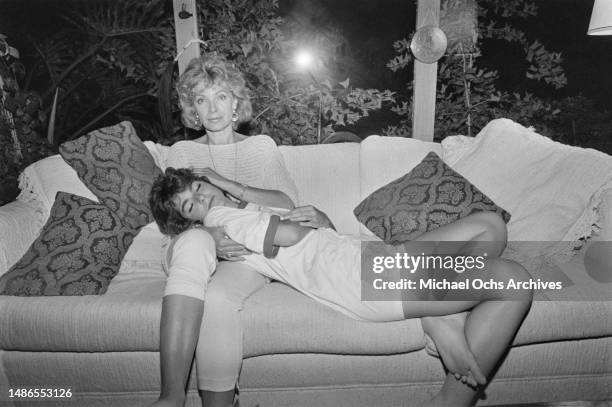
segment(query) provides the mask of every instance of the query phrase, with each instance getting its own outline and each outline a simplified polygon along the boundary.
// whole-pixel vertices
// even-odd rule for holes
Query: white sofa
[[[492,122],[476,139],[449,137],[442,145],[410,139],[370,137],[360,143],[281,147],[286,164],[298,187],[301,203],[312,203],[326,212],[341,232],[374,238],[353,216],[353,208],[372,191],[412,169],[429,151],[434,151],[514,216],[509,225],[511,240],[539,240],[552,256],[547,263],[529,262],[541,276],[560,276],[569,287],[563,294],[539,293],[496,377],[483,394],[480,405],[554,401],[612,399],[612,320],[611,283],[592,280],[607,275],[600,268],[610,266],[606,241],[612,240],[612,156],[558,145],[506,119]],[[107,293],[100,296],[60,297],[0,297],[0,405],[10,406],[9,388],[71,388],[73,398],[36,400],[14,405],[51,406],[139,406],[154,400],[159,390],[158,332],[164,276],[159,264],[160,234],[152,224],[141,231]],[[240,379],[241,406],[413,406],[432,396],[443,382],[441,363],[426,353],[418,319],[383,324],[354,321],[317,303],[279,283],[272,283],[248,299],[243,313],[245,358]],[[89,193],[69,167],[57,155],[31,165],[21,198],[0,208],[0,275],[24,253],[39,231],[50,203],[43,201],[56,190]],[[521,195],[521,184],[542,182],[540,205],[554,212],[561,199],[544,188],[552,182],[542,177],[541,169],[525,179],[521,172],[553,160],[551,150],[589,161],[598,172],[586,182],[574,168],[575,181],[564,176],[563,169],[555,167],[567,188],[557,194],[575,193],[570,202],[559,205],[564,221],[557,219],[550,228],[534,224],[533,220],[545,222],[546,215],[523,207],[530,197]],[[503,145],[503,140],[524,143],[516,149],[525,153],[508,162],[502,156],[479,155],[492,141]],[[200,405],[192,376],[187,406]],[[563,234],[568,243],[563,245],[547,236],[549,229]],[[596,232],[583,247],[565,250],[592,232]],[[511,184],[499,187],[504,177],[510,177]],[[503,146],[502,153],[513,154],[511,147]],[[592,258],[585,270],[585,255]],[[506,137],[499,142],[491,134]],[[568,230],[556,231],[561,223]]]

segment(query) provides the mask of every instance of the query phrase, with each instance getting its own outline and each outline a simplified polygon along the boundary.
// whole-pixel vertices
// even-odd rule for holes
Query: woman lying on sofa
[[[303,215],[283,209],[273,209],[228,198],[224,192],[190,170],[169,168],[153,185],[150,201],[154,218],[163,233],[179,237],[190,234],[199,227],[222,227],[228,236],[251,251],[244,262],[268,277],[286,283],[314,299],[353,318],[381,322],[421,317],[424,330],[432,339],[448,371],[445,383],[439,393],[430,402],[431,406],[473,405],[479,387],[487,383],[487,379],[508,347],[530,306],[532,294],[528,289],[510,294],[507,290],[481,289],[476,297],[458,298],[451,292],[442,300],[436,301],[436,297],[422,297],[422,293],[405,290],[399,301],[361,301],[361,242],[353,237],[338,234],[331,228],[314,228],[300,224]],[[483,280],[523,282],[531,278],[525,269],[517,263],[499,258],[506,241],[505,222],[494,212],[479,212],[429,232],[395,249],[402,252],[419,254],[427,247],[426,254],[436,254],[439,246],[434,242],[451,241],[470,242],[457,255],[481,253],[482,247],[487,246],[488,256],[478,276]],[[207,280],[215,268],[214,251],[210,257],[210,264],[203,266],[201,280]],[[172,258],[190,259],[191,254],[188,250],[170,254]],[[467,278],[466,273],[454,275],[458,284]]]

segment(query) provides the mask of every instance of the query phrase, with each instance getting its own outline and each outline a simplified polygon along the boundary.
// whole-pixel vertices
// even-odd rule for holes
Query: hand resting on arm
[[[223,190],[240,200],[264,206],[290,209],[296,207],[290,197],[283,192],[278,190],[270,190],[252,187],[228,179],[222,176],[210,168],[191,168],[196,175],[206,177],[210,183]]]

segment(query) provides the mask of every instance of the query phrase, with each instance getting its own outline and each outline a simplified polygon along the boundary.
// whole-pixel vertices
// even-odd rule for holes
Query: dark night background
[[[558,91],[525,78],[526,62],[521,48],[501,41],[485,41],[482,45],[483,56],[480,61],[484,66],[499,70],[503,81],[497,85],[502,89],[533,92],[538,95],[558,99],[568,96],[583,95],[594,101],[596,110],[612,111],[612,42],[612,36],[586,36],[593,0],[535,0],[539,7],[538,17],[515,22],[532,38],[540,40],[548,50],[562,52],[568,84]],[[416,18],[416,0],[279,0],[280,13],[283,17],[297,21],[304,29],[321,34],[329,32],[342,35],[345,41],[343,56],[345,61],[342,69],[334,73],[339,81],[349,77],[352,85],[359,87],[398,90],[411,80],[412,68],[392,73],[385,65],[395,55],[392,45],[394,41],[403,38],[409,39],[415,28]],[[8,35],[9,43],[21,51],[23,62],[27,64],[27,53],[31,51],[30,42],[21,33],[25,25],[31,33],[36,30],[51,31],[62,23],[57,11],[74,4],[74,0],[0,0],[0,32]],[[360,122],[353,131],[362,136],[379,132],[391,118],[389,112],[374,114],[370,119]]]
[[[384,66],[394,54],[391,44],[402,37],[409,38],[415,27],[415,0],[279,0],[280,11],[283,16],[294,19],[318,32],[324,32],[332,27],[336,28],[346,37],[347,53],[352,55],[347,72],[355,86],[385,88],[395,88],[409,79],[410,72],[392,73]],[[562,51],[568,85],[552,95],[559,97],[581,93],[597,102],[597,108],[612,109],[612,47],[612,36],[586,36],[593,1],[589,0],[535,0],[539,7],[538,17],[529,19],[525,28],[529,34],[543,42],[550,51]],[[69,6],[71,1],[51,0],[0,0],[0,32],[9,36],[9,42],[17,48],[23,50],[27,48],[27,39],[15,34],[25,25],[34,30],[46,30],[63,23],[54,16],[55,10],[65,4]],[[495,65],[501,71],[505,87],[522,90],[527,86],[533,87],[533,82],[527,83],[524,77],[522,66],[525,62],[518,49],[514,49],[505,43],[503,47],[483,44],[483,60]]]
[[[281,0],[281,11],[287,15],[312,25],[313,29],[324,30],[330,25],[337,25],[345,35],[349,46],[359,57],[351,79],[357,81],[356,85],[382,88],[398,86],[400,74],[391,74],[384,64],[393,56],[392,42],[403,37],[408,38],[415,28],[415,2],[411,0],[341,0],[327,1]],[[612,110],[612,36],[590,36],[586,34],[593,4],[593,0],[535,0],[539,7],[539,15],[526,21],[525,29],[532,38],[541,40],[550,51],[562,52],[564,60],[563,64],[568,80],[568,85],[552,95],[560,97],[581,94],[595,100],[598,108]],[[509,89],[524,90],[534,86],[533,81],[527,81],[524,76],[526,62],[518,47],[514,49],[506,44],[485,44],[483,48],[483,60],[500,70],[504,81],[503,86]],[[367,72],[380,72],[377,76],[361,74],[366,67],[370,67]]]

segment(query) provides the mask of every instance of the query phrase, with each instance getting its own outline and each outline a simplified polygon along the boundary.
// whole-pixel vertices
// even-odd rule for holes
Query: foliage
[[[0,205],[9,201],[17,194],[17,175],[26,163],[30,163],[47,155],[50,150],[43,139],[36,133],[46,119],[41,109],[41,97],[35,92],[19,90],[17,79],[23,75],[24,66],[20,63],[18,51],[10,46],[4,35],[0,34],[0,174]]]
[[[460,48],[447,53],[439,62],[436,113],[435,139],[439,140],[449,134],[460,134],[473,135],[491,119],[502,116],[527,124],[539,123],[544,126],[538,130],[545,134],[552,133],[545,124],[553,121],[560,113],[559,108],[533,93],[507,90],[499,87],[499,71],[478,64],[483,40],[504,42],[518,45],[523,52],[526,65],[525,78],[558,89],[568,84],[562,66],[561,53],[548,51],[538,40],[530,40],[525,32],[512,23],[518,20],[537,16],[538,7],[534,2],[527,0],[516,0],[500,2],[492,0],[481,0],[477,2],[479,19],[479,41],[473,50],[464,53]],[[393,109],[400,117],[400,124],[385,129],[385,134],[411,136],[411,105],[408,97],[400,95],[397,104]],[[387,67],[393,71],[412,66],[412,57],[409,50],[409,43],[405,38],[394,42],[394,49],[398,55],[388,62]],[[412,84],[406,90],[408,94],[412,94]]]
[[[335,130],[358,120],[393,99],[390,91],[350,88],[348,80],[339,83],[330,73],[338,62],[334,57],[343,40],[333,29],[331,34],[316,36],[311,33],[306,41],[302,40],[307,36],[298,25],[288,23],[278,16],[278,0],[208,0],[205,7],[200,7],[200,24],[203,30],[207,51],[219,52],[232,60],[245,75],[251,88],[255,117],[252,131],[268,134],[280,144],[310,144],[318,142],[319,116],[321,120],[321,139]],[[293,52],[305,43],[319,52],[319,66],[307,73],[296,72],[293,62]],[[322,58],[328,66],[321,63]]]
[[[557,141],[567,144],[584,147],[594,148],[612,155],[612,139],[610,136],[612,133],[612,111],[602,111],[598,109],[593,101],[581,95],[568,97],[553,102],[553,106],[564,113],[558,116],[555,120],[548,123],[548,127],[552,130],[550,137]]]
[[[103,0],[92,2],[84,0],[67,0],[62,10],[56,10],[55,18],[61,18],[62,28],[51,32],[37,31],[20,33],[30,41],[26,67],[13,57],[4,55],[0,64],[5,99],[2,104],[12,116],[11,120],[3,116],[0,122],[1,162],[8,163],[0,168],[0,175],[14,185],[17,174],[28,164],[54,152],[59,144],[97,128],[124,120],[131,120],[142,138],[168,144],[179,138],[187,137],[181,124],[175,95],[170,109],[165,108],[169,103],[158,103],[158,94],[170,98],[159,85],[176,79],[176,72],[172,72],[176,53],[172,11],[166,0]],[[203,51],[214,51],[222,54],[235,63],[245,74],[252,93],[256,119],[249,130],[269,134],[281,144],[317,143],[319,123],[322,138],[334,130],[353,123],[393,99],[392,92],[352,88],[347,80],[340,82],[330,74],[341,61],[335,55],[343,40],[337,30],[327,30],[325,35],[310,35],[308,41],[320,49],[329,69],[303,74],[294,72],[291,55],[300,42],[292,38],[305,37],[305,31],[278,16],[278,0],[198,0],[200,37],[207,42]],[[168,112],[172,119],[168,122],[164,112]]]

